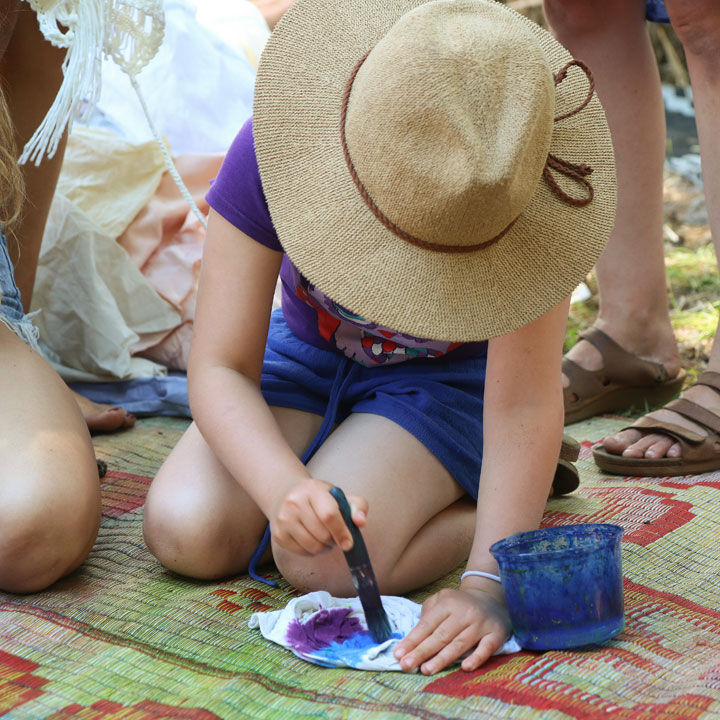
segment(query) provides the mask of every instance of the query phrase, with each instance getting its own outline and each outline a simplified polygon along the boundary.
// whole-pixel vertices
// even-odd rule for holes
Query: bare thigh
[[[312,476],[343,488],[346,493],[364,496],[369,504],[367,524],[363,533],[382,592],[403,592],[431,581],[449,571],[466,557],[472,542],[474,523],[474,505],[438,459],[413,435],[390,419],[371,414],[353,414],[334,431],[307,465]],[[278,567],[289,582],[304,591],[327,589],[338,595],[354,595],[344,556],[338,549],[313,557],[301,557],[273,545],[273,553]]]
[[[88,430],[69,390],[51,367],[0,323],[0,589],[18,592],[27,592],[42,589],[80,565],[93,545],[100,521],[100,495],[97,468]]]
[[[144,534],[147,547],[166,567],[181,574],[204,579],[225,577],[245,571],[266,527],[267,520],[256,504],[220,462],[193,422],[188,428],[157,474],[148,493],[144,511]],[[291,409],[274,407],[272,411],[289,445],[297,455],[301,456],[314,437],[322,422],[322,418],[313,414]]]

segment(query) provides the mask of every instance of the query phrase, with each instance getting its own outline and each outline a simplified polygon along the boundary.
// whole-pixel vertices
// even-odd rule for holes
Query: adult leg
[[[720,6],[716,0],[666,0],[666,5],[672,24],[685,49],[693,89],[703,169],[703,178],[710,225],[714,240],[716,254],[720,253],[720,147],[717,141],[720,130]],[[628,430],[604,441],[606,451],[628,457],[644,457],[648,458],[679,457],[682,453],[680,446],[668,436],[657,433],[641,433],[637,430]],[[696,386],[683,393],[683,397],[705,408],[720,418],[720,398],[716,392],[705,386]],[[655,419],[685,427],[703,436],[708,434],[706,429],[669,410],[664,409],[650,415]],[[717,330],[707,370],[720,372],[720,343]]]
[[[170,454],[151,484],[144,508],[144,535],[147,546],[163,565],[180,574],[202,579],[211,579],[225,577],[246,571],[251,556],[263,535],[267,520],[255,503],[219,461],[193,422]],[[300,457],[311,442],[322,422],[322,418],[313,414],[285,408],[272,408],[275,417],[293,451]]]
[[[36,15],[25,2],[15,10],[16,19],[14,29],[2,60],[2,75],[4,88],[13,121],[17,150],[21,150],[40,124],[54,100],[63,78],[61,66],[64,58],[64,50],[56,48],[46,41],[39,29]],[[15,268],[15,279],[22,296],[25,311],[29,312],[42,237],[63,160],[66,136],[52,159],[45,157],[38,167],[29,162],[22,168],[26,189],[26,205],[15,232],[18,242],[10,244],[11,257]]]
[[[16,146],[19,153],[38,127],[54,100],[62,81],[62,64],[65,53],[46,41],[39,29],[36,16],[27,4],[12,0],[4,0],[0,5],[0,72],[14,126]],[[27,162],[22,168],[25,185],[25,206],[10,239],[9,247],[15,273],[15,282],[20,290],[25,312],[30,308],[39,254],[45,227],[64,156],[66,136],[64,136],[53,158],[44,158],[39,166]],[[135,417],[121,408],[97,404],[77,394],[75,397],[90,429],[94,431],[109,431],[134,425]]]
[[[348,493],[364,496],[368,500],[369,510],[363,535],[371,557],[381,591],[387,594],[399,594],[424,585],[449,572],[468,556],[474,535],[475,507],[445,468],[416,438],[398,424],[381,416],[359,413],[350,416],[330,436],[307,465],[312,476],[343,488]],[[326,590],[337,596],[350,596],[355,594],[344,556],[338,547],[315,557],[303,557],[273,545],[275,562],[286,579],[301,591]]]
[[[100,520],[100,493],[95,458],[87,428],[67,387],[47,363],[0,323],[0,590],[19,593],[40,591],[78,567],[84,560],[95,541]]]
[[[663,210],[662,191],[665,136],[664,115],[658,71],[644,20],[645,0],[545,0],[544,5],[547,18],[555,35],[573,55],[589,64],[596,81],[597,93],[605,109],[615,148],[618,185],[618,204],[615,226],[596,268],[600,295],[600,309],[595,325],[627,351],[639,357],[663,363],[670,377],[675,377],[679,369],[679,355],[668,315],[662,235]],[[586,370],[599,370],[603,365],[602,357],[593,345],[581,340],[567,356]]]

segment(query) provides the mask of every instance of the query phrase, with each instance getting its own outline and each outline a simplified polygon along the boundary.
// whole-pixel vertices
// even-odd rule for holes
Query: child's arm
[[[274,291],[283,254],[268,248],[251,239],[218,214],[211,211],[204,253],[194,330],[188,369],[190,402],[194,419],[205,440],[228,470],[242,485],[269,520],[274,539],[288,549],[303,554],[315,554],[335,543],[348,550],[353,540],[325,483],[312,478],[285,440],[260,390],[260,378]],[[356,523],[364,526],[366,502],[361,498],[351,498]]]
[[[532,323],[514,333],[490,340],[484,403],[484,453],[479,491],[476,531],[467,569],[498,573],[497,565],[489,551],[491,543],[515,533],[539,527],[559,455],[564,418],[561,373],[562,346],[569,304],[565,301]],[[472,653],[461,662],[464,670],[471,671],[483,664],[503,643],[511,629],[501,586],[493,580],[469,576],[458,590],[444,590],[425,601],[420,623],[397,647],[395,653],[406,671],[420,667],[425,674],[438,672],[467,653]]]

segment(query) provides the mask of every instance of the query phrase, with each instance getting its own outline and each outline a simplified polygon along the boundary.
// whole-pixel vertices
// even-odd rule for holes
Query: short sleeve
[[[252,130],[252,117],[243,126],[235,138],[226,155],[221,167],[206,196],[207,201],[211,207],[237,228],[256,241],[274,250],[282,251],[282,247],[274,228],[262,187],[254,146]]]

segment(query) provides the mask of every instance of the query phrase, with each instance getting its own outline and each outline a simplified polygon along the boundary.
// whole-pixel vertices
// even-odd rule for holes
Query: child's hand
[[[275,542],[286,549],[305,556],[322,553],[337,545],[344,551],[350,550],[353,544],[352,537],[345,523],[335,500],[328,492],[333,485],[316,479],[305,479],[296,484],[281,498],[274,511],[270,515],[271,532]],[[367,501],[359,496],[348,495],[353,520],[359,528],[365,525],[368,506]]]
[[[499,587],[497,592],[475,589],[455,590],[445,589],[430,597],[423,605],[420,621],[407,637],[398,644],[394,653],[404,670],[411,671],[419,666],[422,673],[428,675],[441,671],[467,653],[472,652],[462,661],[461,668],[466,671],[472,671],[478,668],[495,652],[501,647],[511,632],[509,615]]]

